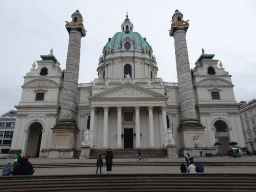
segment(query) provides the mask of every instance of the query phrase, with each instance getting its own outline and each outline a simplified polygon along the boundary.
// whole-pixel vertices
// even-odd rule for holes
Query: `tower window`
[[[150,72],[151,76],[151,78],[153,78],[153,74],[151,70]]]
[[[105,77],[105,70],[103,73],[103,80]]]
[[[130,27],[130,31],[132,31],[132,27]]]
[[[124,28],[123,26],[123,30],[124,32]]]
[[[167,126],[167,128],[170,128],[169,118],[167,114],[166,116]]]
[[[36,93],[36,100],[44,100],[44,93]]]
[[[126,24],[126,30],[130,29],[129,28],[128,24],[127,26]]]
[[[131,78],[132,76],[132,68],[130,64],[126,64],[124,67],[124,75],[128,75],[129,74]]]
[[[131,44],[128,42],[127,41],[124,45],[125,49],[127,50],[131,48]]]
[[[90,116],[88,116],[87,123],[87,128],[89,131],[90,127]]]
[[[212,75],[210,74],[215,74],[215,71],[213,67],[209,67],[208,70],[208,74],[209,74]]]
[[[212,98],[214,100],[219,100],[220,98],[219,92],[211,92]]]
[[[74,20],[74,22],[77,22],[77,17],[75,17]]]
[[[177,19],[180,23],[181,21],[181,17],[178,17]]]
[[[44,67],[44,68],[41,69],[40,75],[44,76],[48,74],[48,69]]]

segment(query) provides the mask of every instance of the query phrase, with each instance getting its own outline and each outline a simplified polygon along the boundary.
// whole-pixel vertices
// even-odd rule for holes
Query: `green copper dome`
[[[76,15],[80,15],[82,14],[78,11],[80,10],[76,10],[76,12],[75,12],[71,15],[78,14]]]
[[[143,53],[144,51],[144,46],[146,47],[150,47],[149,43],[146,40],[146,38],[142,38],[142,37],[139,33],[130,31],[127,34],[124,30],[123,32],[117,32],[109,41],[105,46],[106,47],[111,47],[111,51],[114,52],[116,46],[121,46],[121,41],[127,37],[131,39],[135,42],[133,48],[135,48],[135,45],[140,47],[140,49]]]
[[[179,10],[175,10],[175,12],[173,16],[177,14],[179,14],[183,15]]]

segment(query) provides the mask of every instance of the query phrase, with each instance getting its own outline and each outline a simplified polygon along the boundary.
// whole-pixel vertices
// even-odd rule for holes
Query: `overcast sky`
[[[65,27],[65,21],[71,21],[71,15],[77,8],[81,12],[87,32],[86,37],[82,38],[79,83],[88,83],[98,76],[96,71],[98,60],[104,46],[107,42],[108,38],[121,31],[121,25],[128,10],[130,20],[134,23],[134,31],[139,32],[148,42],[152,47],[157,60],[159,70],[157,76],[167,82],[177,82],[177,78],[173,37],[168,36],[173,12],[178,8],[183,14],[184,20],[190,20],[190,26],[187,32],[187,40],[190,65],[192,69],[203,48],[207,54],[215,54],[214,59],[222,61],[224,69],[231,75],[237,102],[243,100],[248,101],[255,98],[256,88],[255,84],[256,44],[256,1],[215,0],[209,1],[201,0],[175,1],[171,0],[161,1],[146,0],[132,1],[109,1],[105,0],[67,1],[62,0],[40,1],[30,0],[24,1],[0,0],[0,54],[1,58],[0,83],[0,115],[17,106],[21,98],[24,77],[30,70],[34,61],[41,60],[40,55],[49,54],[52,47],[54,56],[59,60],[61,69],[65,69],[69,37]]]

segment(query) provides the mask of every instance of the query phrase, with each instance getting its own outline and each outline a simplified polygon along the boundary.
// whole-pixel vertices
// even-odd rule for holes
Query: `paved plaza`
[[[158,159],[149,159],[145,162],[138,162],[137,164],[135,159],[114,159],[113,162],[114,163],[113,167],[112,174],[143,174],[176,173],[180,173],[179,166],[180,163],[185,163],[185,158],[160,158]],[[34,175],[63,175],[86,174],[95,174],[96,166],[96,159],[87,159],[83,160],[79,159],[51,159],[33,158],[28,159],[35,167],[36,171]],[[230,166],[227,164],[227,166],[219,166],[215,164],[215,166],[204,166],[205,170],[205,173],[256,173],[256,166],[246,166],[246,163],[256,163],[256,156],[252,156],[250,157],[244,156],[241,158],[232,158],[226,156],[222,157],[215,157],[199,158],[195,158],[195,162],[199,162],[203,164],[211,162],[220,163],[230,163]],[[0,162],[1,167],[2,167],[9,162],[13,163],[13,159],[1,159]],[[102,168],[102,173],[106,175],[106,169],[105,164]],[[38,165],[47,165],[46,167],[42,168]],[[131,163],[136,163],[136,166],[131,165]],[[144,165],[150,163],[149,167]],[[173,165],[176,161],[177,165]],[[61,164],[64,166],[57,166]],[[237,162],[237,166],[235,165]]]

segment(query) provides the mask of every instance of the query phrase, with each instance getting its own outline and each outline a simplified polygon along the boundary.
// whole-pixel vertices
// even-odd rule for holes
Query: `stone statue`
[[[129,72],[126,76],[125,74],[125,79],[129,80],[130,78]]]
[[[202,54],[204,54],[204,49],[202,47]]]
[[[108,88],[109,84],[108,76],[105,80],[105,88]]]
[[[116,46],[115,49],[115,51],[119,51],[120,46]]]
[[[220,61],[219,65],[222,69],[223,66],[222,62]]]
[[[149,88],[150,86],[151,88],[151,80],[149,78],[147,82]]]
[[[51,49],[50,52],[51,55],[53,55],[53,49]]]
[[[168,137],[167,143],[169,144],[173,144],[171,145],[175,144],[174,137],[173,132],[172,134],[172,129],[171,128],[167,128],[169,129],[165,130],[165,136],[169,136]]]
[[[59,62],[57,61],[55,65],[57,68],[58,70],[59,66]]]
[[[161,79],[159,83],[160,85],[160,87],[164,87],[163,80]]]
[[[140,47],[136,45],[135,46],[135,51],[140,51]]]
[[[87,128],[85,132],[84,130],[84,139],[82,143],[82,145],[89,145],[90,138],[91,132],[91,130],[90,132]]]
[[[32,66],[34,70],[36,66],[35,61],[32,65]]]

